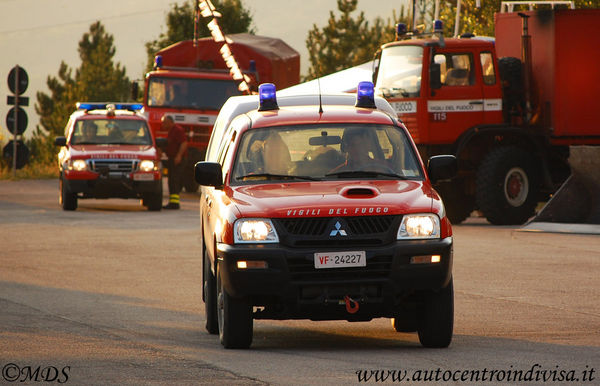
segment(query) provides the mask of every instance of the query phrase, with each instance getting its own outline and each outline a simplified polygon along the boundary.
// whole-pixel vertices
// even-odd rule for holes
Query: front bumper
[[[405,304],[417,302],[423,293],[438,290],[446,286],[451,278],[453,251],[452,236],[441,240],[427,240],[397,241],[387,246],[343,249],[321,248],[317,250],[309,248],[291,248],[279,245],[235,245],[219,244],[217,254],[221,271],[221,276],[225,290],[234,297],[249,297],[255,306],[265,306],[263,313],[254,314],[256,318],[285,319],[289,318],[330,319],[353,319],[346,313],[343,299],[348,296],[360,304],[361,311],[352,317],[357,320],[378,317],[394,317]],[[367,267],[319,269],[314,268],[314,252],[329,252],[361,249],[366,251]],[[267,269],[237,269],[238,260],[252,261],[257,260],[267,261]],[[441,255],[440,263],[415,264],[410,262],[412,256]]]
[[[63,181],[64,186],[69,192],[77,194],[83,198],[142,198],[143,195],[155,193],[162,193],[162,180],[159,172],[147,173],[145,175],[146,180],[134,180],[134,173],[113,173],[105,175],[91,172],[77,173],[64,174]]]

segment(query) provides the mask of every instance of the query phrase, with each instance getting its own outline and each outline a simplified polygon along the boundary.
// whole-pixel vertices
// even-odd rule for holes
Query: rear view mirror
[[[442,87],[441,80],[441,68],[439,63],[434,62],[430,64],[429,76],[430,80],[430,87],[432,90],[439,89]]]

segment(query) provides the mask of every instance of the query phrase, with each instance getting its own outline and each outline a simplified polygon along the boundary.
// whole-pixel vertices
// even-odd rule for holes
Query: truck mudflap
[[[573,223],[584,224],[600,224],[600,146],[570,146],[569,164],[571,168],[571,175],[557,191],[532,221],[537,222]]]

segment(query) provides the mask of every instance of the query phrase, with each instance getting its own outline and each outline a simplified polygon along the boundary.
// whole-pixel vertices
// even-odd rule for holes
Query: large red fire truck
[[[600,45],[594,33],[600,20],[600,9],[532,11],[520,13],[500,13],[495,15],[495,40],[468,36],[444,39],[439,24],[431,37],[414,37],[382,45],[374,75],[378,92],[394,106],[400,119],[407,125],[424,159],[436,154],[454,154],[459,160],[459,174],[454,180],[438,184],[436,188],[444,198],[449,217],[456,223],[463,221],[476,208],[493,224],[522,224],[534,214],[538,202],[548,198],[569,175],[569,145],[600,145],[600,126],[596,117],[597,89],[593,86],[600,83]]]
[[[212,37],[178,42],[157,52],[154,70],[146,74],[143,101],[145,114],[156,137],[167,137],[167,132],[161,130],[161,118],[166,114],[172,115],[175,122],[184,127],[189,137],[188,172],[184,179],[184,186],[187,191],[196,191],[198,186],[193,179],[193,167],[196,162],[204,159],[204,155],[216,116],[222,105],[230,96],[241,95],[238,84],[231,75],[222,53],[223,42],[216,42]],[[271,82],[281,89],[299,83],[300,64],[299,53],[279,39],[247,34],[233,34],[227,36],[229,48],[238,65],[256,86],[259,82]]]

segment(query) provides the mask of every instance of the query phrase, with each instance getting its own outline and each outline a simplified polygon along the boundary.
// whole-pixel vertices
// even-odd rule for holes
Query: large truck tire
[[[229,349],[243,349],[248,348],[251,344],[253,336],[253,324],[252,307],[247,299],[243,298],[236,298],[229,295],[223,286],[221,278],[221,262],[217,266],[217,300],[218,322],[220,341],[224,348]]]
[[[513,117],[524,117],[525,108],[522,75],[522,63],[520,59],[513,57],[503,57],[498,59],[498,70],[503,86],[503,103],[504,121],[511,124]]]
[[[442,198],[447,216],[452,224],[459,224],[468,218],[474,209],[475,201],[475,197],[465,194],[465,183],[463,179],[455,179],[450,182],[439,183],[435,188]]]
[[[479,209],[490,223],[497,225],[517,225],[525,223],[535,212],[539,191],[537,166],[535,160],[525,151],[515,146],[493,148],[478,167],[476,186],[476,201]]]

